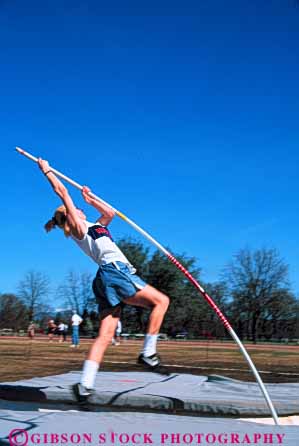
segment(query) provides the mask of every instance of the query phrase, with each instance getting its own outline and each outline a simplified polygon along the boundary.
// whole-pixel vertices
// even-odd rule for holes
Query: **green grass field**
[[[51,344],[45,339],[38,339],[31,341],[25,338],[10,338],[0,337],[0,382],[13,381],[35,377],[59,374],[74,370],[80,370],[92,340],[83,340],[79,349],[70,348],[70,343],[58,343],[56,339]],[[200,375],[220,375],[247,381],[254,381],[253,375],[237,346],[229,342],[219,342],[159,341],[158,349],[164,363],[170,366],[171,372],[182,373],[190,373]],[[245,345],[264,382],[299,382],[299,346],[257,344],[259,345]],[[108,371],[133,371],[142,370],[135,362],[142,346],[142,341],[130,341],[122,341],[121,346],[110,346],[100,369]]]

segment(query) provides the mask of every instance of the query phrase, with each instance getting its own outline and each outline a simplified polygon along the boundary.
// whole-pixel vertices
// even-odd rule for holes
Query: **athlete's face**
[[[86,216],[83,211],[82,209],[77,208],[76,211],[77,209],[77,213],[80,218],[84,220],[86,220]]]

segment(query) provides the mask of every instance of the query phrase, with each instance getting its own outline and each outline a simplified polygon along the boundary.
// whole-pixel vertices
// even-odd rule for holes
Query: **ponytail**
[[[63,205],[56,209],[56,210],[53,217],[44,225],[46,232],[49,232],[57,226],[64,231],[64,236],[69,237],[71,233],[71,231],[66,217],[67,215],[66,209],[64,205]]]
[[[44,226],[44,227],[47,233],[48,232],[49,232],[56,227],[56,220],[53,216],[52,219],[49,220]]]

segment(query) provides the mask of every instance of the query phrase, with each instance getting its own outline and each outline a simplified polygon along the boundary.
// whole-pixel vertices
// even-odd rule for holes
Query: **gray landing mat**
[[[288,446],[299,446],[299,428],[295,426],[267,426],[256,423],[235,420],[214,418],[201,418],[162,414],[129,412],[99,412],[95,413],[77,412],[67,412],[43,413],[35,411],[22,412],[3,410],[0,403],[0,445],[32,446],[37,444],[92,445],[116,446],[125,445],[132,446],[136,444],[158,446],[211,445],[215,446],[228,445],[264,445],[268,444]]]
[[[96,382],[95,391],[90,400],[89,404],[90,410],[105,408],[118,410],[159,411],[174,412],[179,414],[246,417],[267,416],[271,415],[259,387],[256,383],[244,382],[218,376],[199,376],[188,374],[173,374],[169,376],[165,376],[148,372],[98,372]],[[41,408],[44,404],[54,403],[57,407],[61,404],[76,404],[71,388],[72,385],[80,380],[81,372],[71,372],[65,374],[6,383],[0,384],[0,398],[11,401],[38,402]],[[283,384],[266,384],[268,391],[279,416],[299,414],[299,383]]]

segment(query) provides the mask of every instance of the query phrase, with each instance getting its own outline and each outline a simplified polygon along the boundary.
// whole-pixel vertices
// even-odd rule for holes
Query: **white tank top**
[[[71,234],[72,239],[74,240],[81,249],[99,265],[103,265],[114,262],[119,261],[124,263],[128,265],[132,270],[134,269],[128,260],[114,242],[110,233],[108,229],[104,226],[97,222],[96,223],[92,223],[85,221],[87,231],[86,232],[82,240],[78,239]]]

